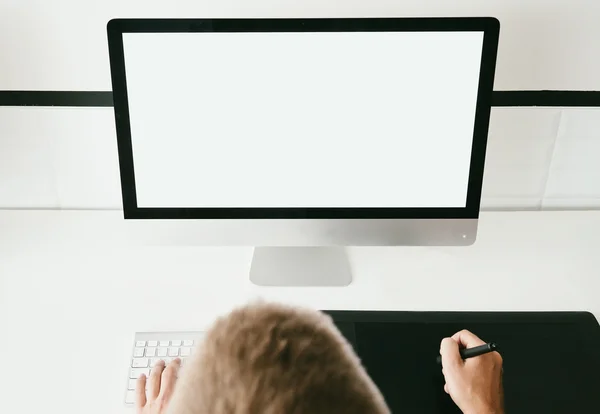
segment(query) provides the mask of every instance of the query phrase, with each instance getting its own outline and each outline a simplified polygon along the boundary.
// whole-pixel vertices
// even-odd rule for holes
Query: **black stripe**
[[[113,107],[112,92],[108,91],[0,91],[0,106],[36,106],[79,107]]]
[[[41,106],[74,107],[113,107],[112,92],[108,91],[0,91],[0,106]],[[552,107],[600,107],[600,91],[556,91],[545,90],[541,91],[494,91],[492,97],[492,107],[527,107],[531,106]]]
[[[494,91],[492,98],[492,106],[497,107],[526,107],[531,106],[554,107],[600,107],[600,91],[557,91],[543,90],[541,91]]]

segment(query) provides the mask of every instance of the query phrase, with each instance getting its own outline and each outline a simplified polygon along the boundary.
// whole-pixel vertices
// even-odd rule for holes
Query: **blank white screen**
[[[342,33],[125,33],[123,37],[138,207],[465,207],[483,40],[483,32],[346,32]]]

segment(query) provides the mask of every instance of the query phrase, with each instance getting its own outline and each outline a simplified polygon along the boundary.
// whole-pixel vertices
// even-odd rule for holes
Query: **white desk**
[[[436,310],[589,310],[600,318],[600,212],[559,212],[487,213],[482,216],[478,240],[474,246],[465,248],[348,248],[354,275],[354,284],[345,288],[262,288],[251,285],[248,277],[253,248],[161,247],[131,246],[124,236],[124,223],[120,212],[64,211],[0,211],[0,379],[1,411],[13,414],[40,412],[71,414],[132,413],[122,405],[127,370],[134,331],[152,330],[200,330],[206,328],[216,315],[250,299],[260,297],[325,309]]]

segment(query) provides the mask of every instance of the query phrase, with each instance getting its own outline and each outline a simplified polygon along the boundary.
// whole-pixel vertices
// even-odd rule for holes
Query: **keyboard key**
[[[134,380],[130,379],[129,382],[128,387],[127,387],[129,391],[135,391],[135,387],[137,382],[137,380]],[[151,381],[146,380],[146,391],[148,391],[148,383]],[[128,388],[132,386],[134,387],[132,388]]]
[[[167,356],[167,348],[158,348],[157,350],[157,354],[160,358],[161,357]]]
[[[180,354],[182,357],[186,357],[191,355],[191,349],[186,347],[182,348],[181,349]]]
[[[173,358],[169,357],[166,357],[162,359],[165,361],[165,365],[168,365],[171,361],[172,363]]]
[[[145,352],[145,356],[148,357],[154,357],[156,354],[156,348],[146,348]]]
[[[135,391],[129,390],[128,390],[126,394],[125,402],[128,404],[134,404],[135,402]]]
[[[144,347],[146,345],[146,341],[136,341],[136,345],[134,346],[139,347]]]
[[[168,350],[168,353],[169,357],[177,357],[179,354],[179,348],[174,347],[170,347]]]
[[[150,367],[153,368],[158,362],[159,360],[160,362],[161,358],[151,358],[150,361]]]
[[[133,379],[137,379],[141,374],[144,374],[148,377],[150,373],[150,369],[148,368],[131,368],[130,370],[130,374],[129,378]]]
[[[173,340],[172,342],[171,340],[171,345],[175,347],[180,347],[182,345],[182,341],[180,340]]]
[[[157,347],[158,345],[158,341],[148,341],[148,346],[151,347]]]
[[[127,384],[127,389],[130,390],[135,390],[135,387],[137,383],[137,380],[134,380],[130,379],[129,382],[129,384]],[[148,391],[148,382],[151,382],[147,380],[146,381],[146,391]]]
[[[190,347],[194,345],[194,341],[192,340],[184,340],[183,342],[183,346]]]
[[[169,346],[169,341],[160,341],[159,343],[161,347],[165,347]]]
[[[134,358],[132,362],[132,367],[135,368],[144,368],[148,367],[149,361],[149,359],[147,358]]]
[[[143,357],[144,355],[144,348],[135,348],[133,354],[134,357]]]

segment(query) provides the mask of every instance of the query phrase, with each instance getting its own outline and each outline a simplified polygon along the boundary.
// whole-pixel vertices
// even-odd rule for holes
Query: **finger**
[[[462,365],[463,362],[459,352],[459,345],[454,339],[450,338],[444,338],[441,343],[440,348],[440,353],[442,361],[442,366],[444,375],[450,370]]]
[[[180,358],[176,358],[167,366],[163,372],[161,382],[161,388],[159,396],[166,404],[172,395],[177,378],[177,374],[179,370],[181,362]]]
[[[449,394],[448,385],[446,384],[448,383],[444,384],[444,391],[448,394]]]
[[[165,363],[162,359],[156,363],[156,364],[152,370],[150,377],[150,380],[148,388],[148,397],[151,401],[155,400],[158,396],[161,388],[161,380],[162,374],[165,368]]]
[[[142,373],[138,378],[136,382],[135,401],[135,405],[138,412],[140,412],[146,404],[146,395],[145,391],[146,383],[146,376]]]
[[[474,334],[467,330],[461,330],[452,336],[452,339],[459,343],[460,347],[469,348],[485,344],[485,342]]]

